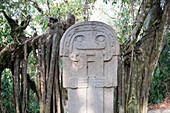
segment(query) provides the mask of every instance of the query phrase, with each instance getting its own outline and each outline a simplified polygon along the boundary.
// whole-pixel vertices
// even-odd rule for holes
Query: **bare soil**
[[[148,111],[152,111],[150,110],[154,111],[152,110],[163,109],[170,109],[170,92],[167,92],[164,100],[159,104],[152,104],[148,106]]]

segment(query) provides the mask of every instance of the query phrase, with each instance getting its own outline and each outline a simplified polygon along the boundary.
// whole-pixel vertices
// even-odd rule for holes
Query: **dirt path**
[[[164,101],[159,104],[149,105],[148,108],[148,113],[170,113],[170,93],[166,93],[166,95]]]
[[[170,113],[170,109],[158,109],[154,110],[148,111],[148,113]]]

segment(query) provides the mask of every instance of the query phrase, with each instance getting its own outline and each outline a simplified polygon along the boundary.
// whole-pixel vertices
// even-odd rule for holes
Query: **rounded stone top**
[[[94,21],[84,21],[86,22],[81,22],[73,25],[65,32],[61,39],[60,46],[60,56],[67,57],[69,57],[74,60],[76,56],[78,56],[79,53],[85,53],[91,55],[95,53],[103,53],[104,57],[105,55],[105,60],[109,60],[112,56],[116,56],[119,55],[119,42],[116,35],[115,31],[108,25],[102,22]]]

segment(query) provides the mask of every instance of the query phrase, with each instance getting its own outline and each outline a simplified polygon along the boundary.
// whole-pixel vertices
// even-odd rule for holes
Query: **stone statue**
[[[74,25],[69,28],[64,34],[61,40],[60,47],[60,56],[62,57],[63,71],[63,87],[68,89],[68,112],[71,113],[113,113],[114,86],[117,86],[117,71],[118,63],[119,47],[119,43],[116,35],[114,30],[109,26],[104,23],[95,21],[89,21],[85,22],[81,22]]]

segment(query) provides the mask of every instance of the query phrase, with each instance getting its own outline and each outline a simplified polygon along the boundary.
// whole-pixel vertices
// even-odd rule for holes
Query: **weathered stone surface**
[[[61,40],[60,47],[60,56],[62,57],[63,71],[63,87],[68,89],[68,112],[71,113],[113,113],[113,104],[114,96],[113,94],[114,90],[114,86],[117,86],[117,67],[118,59],[117,57],[119,53],[119,43],[115,33],[113,29],[109,26],[103,23],[95,21],[84,22],[78,23],[70,27],[64,34]]]

